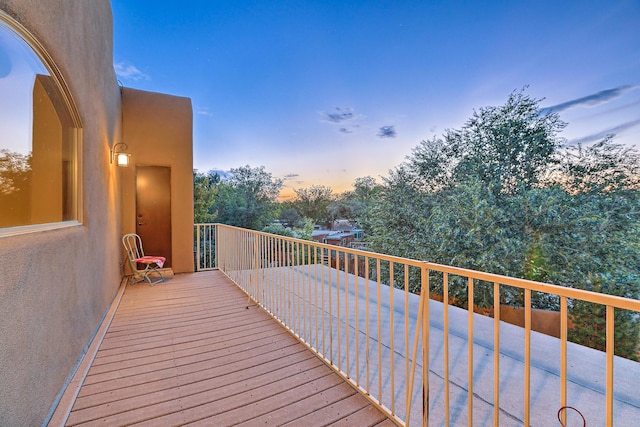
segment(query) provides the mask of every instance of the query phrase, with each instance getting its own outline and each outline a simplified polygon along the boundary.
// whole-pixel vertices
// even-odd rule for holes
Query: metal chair
[[[160,270],[166,261],[166,258],[161,256],[145,256],[140,236],[134,233],[123,235],[122,241],[132,273],[131,277],[134,283],[146,280],[150,285],[162,282],[164,278]],[[159,279],[152,281],[150,275],[158,275]],[[142,264],[146,267],[141,270],[138,268],[138,264]]]

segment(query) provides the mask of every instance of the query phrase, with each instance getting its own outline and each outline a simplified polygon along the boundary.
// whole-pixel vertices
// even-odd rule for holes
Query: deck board
[[[246,295],[219,271],[174,276],[171,280],[152,286],[142,283],[128,286],[84,380],[66,420],[67,426],[118,425],[284,425],[376,425],[388,421],[387,417],[334,372],[260,308],[248,302]]]

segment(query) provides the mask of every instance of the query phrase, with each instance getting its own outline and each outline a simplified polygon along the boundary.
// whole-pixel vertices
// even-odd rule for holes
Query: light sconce
[[[128,148],[127,144],[120,142],[121,143],[116,143],[113,147],[110,152],[110,163],[112,164],[115,160],[117,166],[122,167],[128,167],[131,154],[125,153]]]

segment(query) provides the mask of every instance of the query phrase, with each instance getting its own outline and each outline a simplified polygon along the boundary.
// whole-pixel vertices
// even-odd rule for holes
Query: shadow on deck
[[[218,270],[177,276],[153,287],[143,283],[128,286],[117,298],[102,327],[66,391],[49,425],[164,425],[286,425],[394,425],[388,418],[334,372],[260,308],[248,303],[247,296]]]

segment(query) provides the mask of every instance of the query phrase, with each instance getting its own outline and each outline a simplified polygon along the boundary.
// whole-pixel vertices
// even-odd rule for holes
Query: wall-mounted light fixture
[[[125,167],[129,166],[130,154],[126,153],[126,151],[128,148],[127,144],[121,142],[115,144],[112,148],[110,152],[110,163],[112,164],[115,160],[117,166],[121,167]]]

